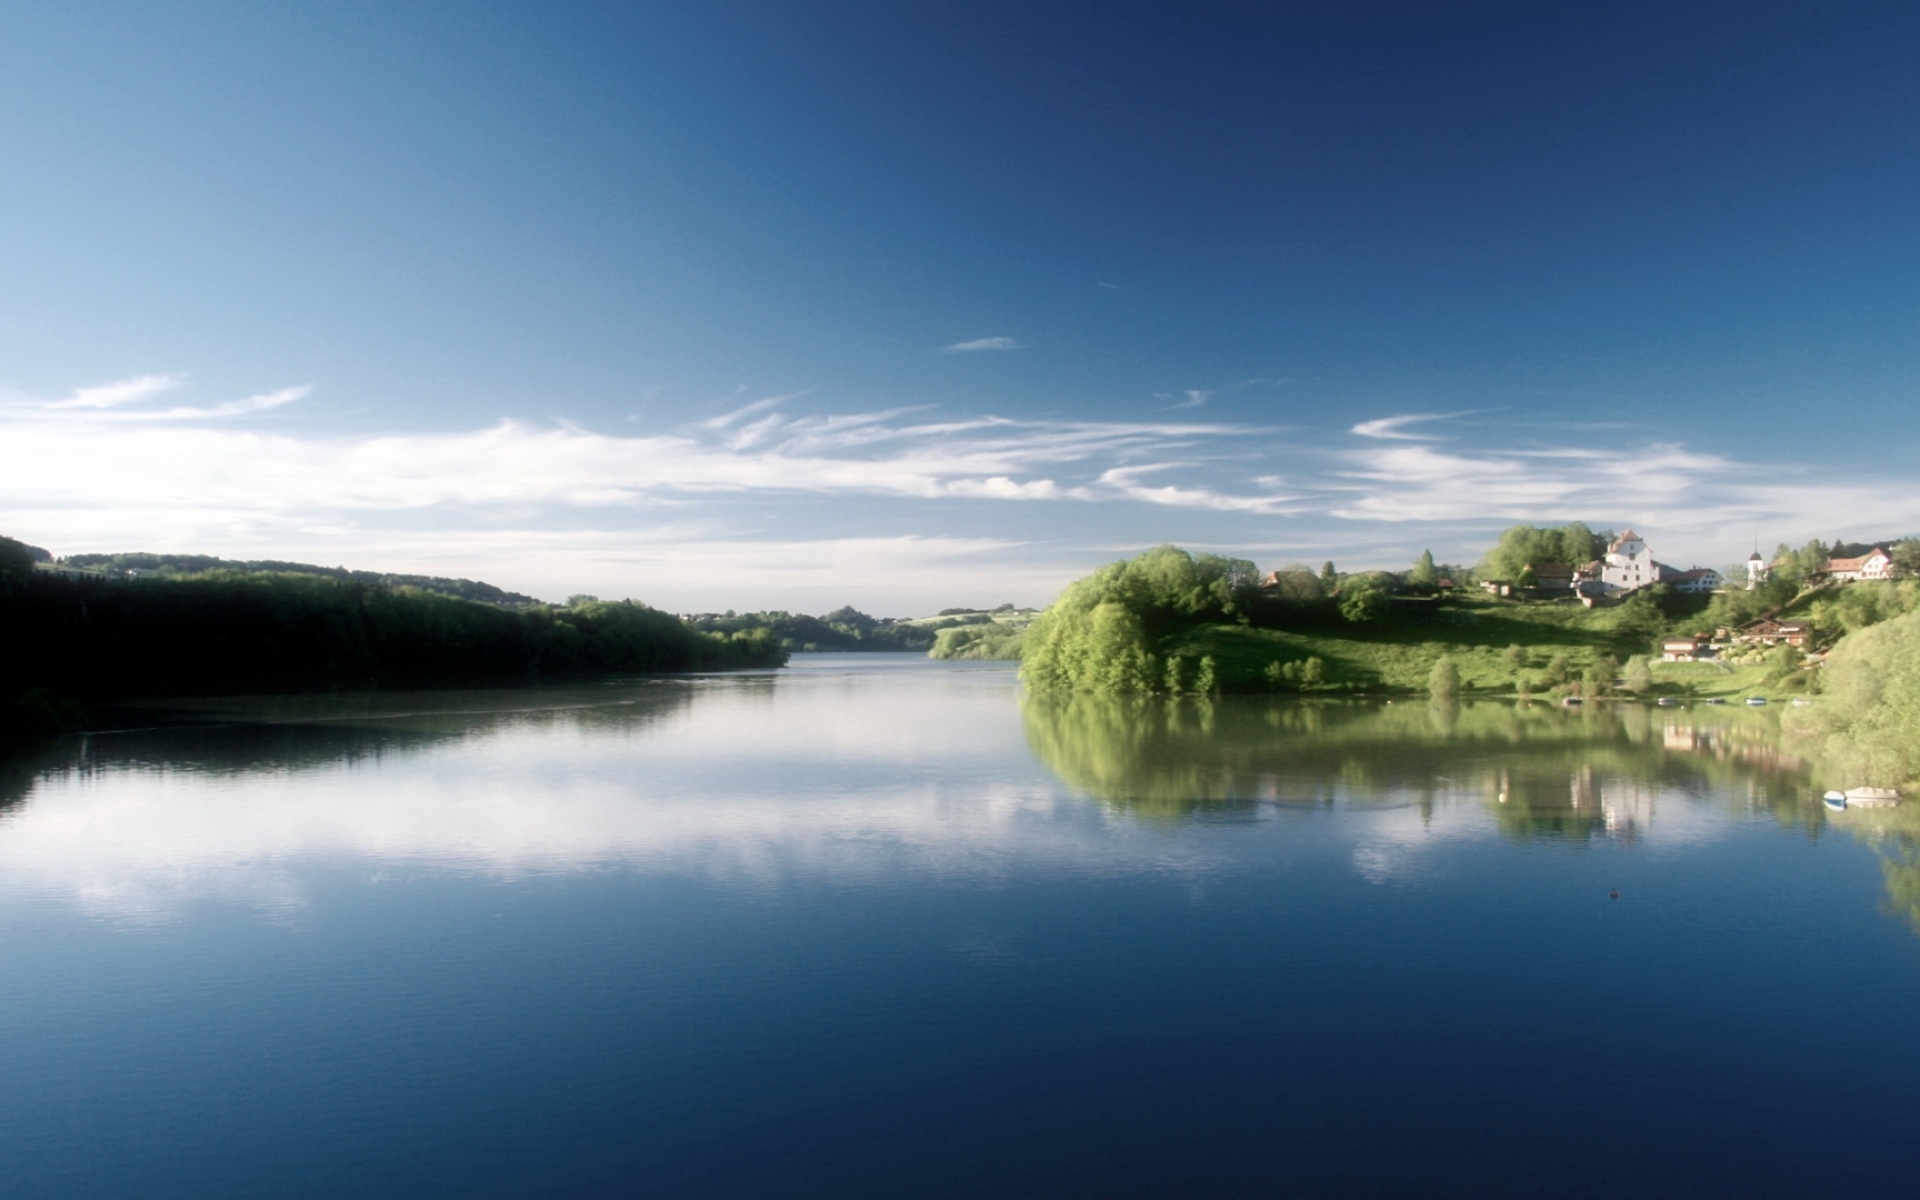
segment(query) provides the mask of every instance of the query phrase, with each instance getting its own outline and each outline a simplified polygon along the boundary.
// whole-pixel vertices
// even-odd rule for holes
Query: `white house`
[[[1838,581],[1885,580],[1893,577],[1893,561],[1890,555],[1884,548],[1874,547],[1868,554],[1851,558],[1834,558],[1829,561],[1827,571],[1829,578]]]
[[[1724,586],[1724,580],[1718,571],[1711,568],[1694,568],[1684,571],[1678,571],[1661,564],[1661,582],[1666,583],[1676,591],[1686,593],[1705,593],[1714,591]]]
[[[1646,543],[1630,528],[1610,544],[1602,564],[1600,580],[1607,590],[1632,590],[1659,582],[1659,567]]]
[[[1712,649],[1707,639],[1697,635],[1688,637],[1667,638],[1662,641],[1662,659],[1667,662],[1690,662],[1712,657]]]

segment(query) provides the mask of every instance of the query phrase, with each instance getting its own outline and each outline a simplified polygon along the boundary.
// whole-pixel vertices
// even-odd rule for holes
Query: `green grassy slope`
[[[1656,631],[1638,610],[1626,607],[1589,610],[1576,606],[1462,598],[1428,607],[1404,605],[1379,624],[1270,629],[1221,624],[1194,627],[1166,647],[1167,653],[1195,659],[1211,655],[1221,686],[1228,690],[1263,690],[1267,664],[1319,657],[1326,663],[1329,684],[1344,690],[1424,691],[1433,665],[1443,654],[1453,657],[1468,692],[1507,693],[1515,689],[1515,672],[1506,659],[1509,645],[1521,645],[1527,657],[1521,672],[1535,692],[1548,690],[1547,666],[1555,656],[1564,656],[1575,678],[1606,654],[1622,662],[1634,654],[1649,654]]]

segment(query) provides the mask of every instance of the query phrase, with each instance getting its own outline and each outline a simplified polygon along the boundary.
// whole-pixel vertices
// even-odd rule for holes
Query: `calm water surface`
[[[448,1196],[1849,1196],[1911,1187],[1907,1132],[1920,1111],[1920,886],[1910,853],[1920,813],[1825,815],[1770,711],[1241,701],[1025,704],[1007,667],[878,656],[811,656],[785,672],[536,692],[258,700],[200,705],[195,724],[160,712],[0,768],[0,1188],[7,1197]]]

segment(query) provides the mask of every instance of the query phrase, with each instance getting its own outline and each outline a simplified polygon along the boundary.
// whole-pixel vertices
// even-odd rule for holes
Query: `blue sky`
[[[0,21],[0,451],[0,531],[60,551],[171,549],[477,576],[553,598],[584,589],[677,609],[859,606],[900,615],[959,603],[1042,602],[1086,568],[1164,540],[1280,563],[1400,566],[1421,550],[1468,560],[1513,520],[1637,527],[1675,565],[1721,565],[1778,541],[1917,533],[1920,143],[1920,10],[1910,5],[1182,5],[709,3],[647,5],[10,5]]]

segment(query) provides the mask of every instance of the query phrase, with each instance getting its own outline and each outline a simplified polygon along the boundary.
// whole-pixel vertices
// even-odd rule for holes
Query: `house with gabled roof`
[[[1782,644],[1794,646],[1804,646],[1814,634],[1813,626],[1803,621],[1782,621],[1772,618],[1764,617],[1740,628],[1733,640],[1737,642],[1770,646]]]
[[[1659,564],[1661,568],[1661,582],[1666,583],[1677,591],[1687,593],[1705,593],[1714,591],[1724,586],[1724,579],[1719,572],[1711,568],[1696,567],[1685,571],[1676,570],[1663,564]]]
[[[1601,568],[1600,581],[1608,590],[1630,591],[1659,582],[1659,569],[1645,541],[1631,528],[1610,542]]]
[[[1855,557],[1829,559],[1826,571],[1827,578],[1835,581],[1848,582],[1867,580],[1887,580],[1894,576],[1894,564],[1891,556],[1884,547],[1875,546],[1867,554]]]

